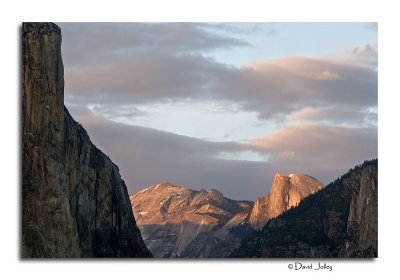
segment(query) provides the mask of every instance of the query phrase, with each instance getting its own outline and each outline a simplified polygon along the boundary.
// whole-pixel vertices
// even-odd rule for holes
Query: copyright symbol
[[[293,268],[293,264],[289,264],[288,267],[290,269],[292,269]]]

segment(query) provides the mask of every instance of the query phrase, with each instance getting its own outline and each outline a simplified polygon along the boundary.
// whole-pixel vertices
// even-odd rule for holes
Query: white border
[[[383,276],[383,273],[390,275],[398,275],[396,258],[398,251],[398,211],[399,185],[398,180],[399,142],[398,123],[400,119],[398,114],[399,74],[396,65],[399,61],[399,35],[398,9],[394,1],[334,1],[308,0],[253,1],[216,0],[188,1],[171,0],[157,1],[152,0],[130,1],[39,1],[8,1],[3,3],[1,14],[1,94],[1,145],[2,151],[1,170],[2,186],[0,194],[1,200],[0,222],[1,246],[1,269],[2,279],[14,278],[19,279],[70,279],[74,277],[81,279],[115,279],[119,278],[154,279],[201,279],[210,278],[259,279],[291,277],[313,279],[336,279],[340,277],[363,279],[375,279]],[[379,259],[371,261],[326,261],[334,266],[333,271],[290,271],[287,267],[289,261],[276,260],[238,261],[134,261],[19,261],[19,191],[20,186],[19,179],[20,170],[19,163],[20,150],[19,143],[19,72],[19,61],[20,41],[19,26],[22,21],[225,21],[262,21],[266,22],[283,21],[379,21],[379,221]]]

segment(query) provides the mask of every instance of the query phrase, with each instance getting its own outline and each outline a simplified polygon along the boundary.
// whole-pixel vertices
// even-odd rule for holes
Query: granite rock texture
[[[271,188],[267,196],[258,198],[255,203],[249,219],[251,226],[255,229],[261,229],[266,224],[268,220],[277,216],[291,208],[297,206],[300,201],[309,195],[323,188],[324,184],[312,177],[304,174],[293,174],[287,175],[276,173]]]
[[[23,23],[22,28],[22,171],[22,238],[21,253],[22,257],[152,257],[143,241],[133,215],[126,187],[115,164],[91,142],[84,128],[73,119],[64,105],[64,72],[61,51],[61,29],[53,23]]]
[[[188,188],[175,186],[169,183],[163,183],[146,188],[130,196],[133,211],[146,244],[155,257],[162,258],[213,258],[226,257],[241,245],[242,241],[255,229],[261,227],[270,219],[297,205],[306,196],[322,188],[323,184],[310,176],[302,174],[294,174],[288,175],[276,174],[269,194],[265,197],[257,199],[255,203],[248,201],[237,201],[226,198],[218,191],[213,189],[197,191]]]
[[[162,183],[142,190],[130,196],[133,210],[147,246],[156,258],[215,258],[228,256],[236,248],[240,246],[242,240],[251,230],[247,222],[253,203],[248,201],[237,201],[226,198],[218,191],[213,189],[209,191],[203,190],[198,191],[176,186],[169,183]]]
[[[245,240],[240,247],[231,254],[232,257],[245,258],[251,257],[268,258],[376,258],[378,254],[378,224],[377,220],[378,204],[378,159],[365,162],[361,165],[357,166],[318,192],[309,196],[301,201],[298,206],[287,211],[279,216],[268,221],[261,231],[256,231]]]

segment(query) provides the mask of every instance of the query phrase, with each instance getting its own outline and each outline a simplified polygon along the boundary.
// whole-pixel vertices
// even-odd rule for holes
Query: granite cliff
[[[313,177],[303,174],[292,174],[288,175],[280,174],[275,174],[271,188],[267,196],[258,198],[255,203],[250,216],[249,222],[254,229],[261,229],[270,219],[275,217],[293,207],[297,206],[302,199],[324,187],[324,185]]]
[[[130,196],[132,208],[146,244],[155,257],[213,258],[226,256],[241,244],[242,239],[248,235],[250,228],[247,222],[253,203],[248,201],[237,201],[226,198],[219,191],[213,190],[209,191],[203,190],[197,191],[182,187],[175,186],[169,183],[162,183],[142,190]]]
[[[68,111],[64,106],[64,73],[61,52],[61,30],[57,25],[50,23],[23,23],[22,28],[22,182],[22,257],[152,257],[145,245],[133,215],[126,187],[119,173],[118,167],[92,143],[84,128],[72,119]]]
[[[377,219],[378,160],[371,160],[357,166],[318,192],[309,196],[300,202],[298,206],[287,211],[279,216],[268,221],[261,231],[257,231],[251,234],[231,256],[243,258],[248,257],[262,257],[269,258],[273,257],[288,258],[328,258],[335,257],[374,258],[378,256],[377,245],[378,226]]]
[[[197,191],[182,187],[178,187],[168,183],[162,183],[142,190],[130,196],[133,211],[146,244],[155,257],[163,258],[168,257],[194,257],[207,258],[226,257],[235,249],[239,247],[243,239],[247,237],[255,228],[262,227],[268,220],[297,205],[299,201],[308,195],[322,188],[323,184],[311,177],[303,174],[296,174],[288,175],[276,174],[269,194],[264,198],[259,198],[255,203],[247,201],[237,201],[226,198],[218,190],[204,191],[206,190]]]

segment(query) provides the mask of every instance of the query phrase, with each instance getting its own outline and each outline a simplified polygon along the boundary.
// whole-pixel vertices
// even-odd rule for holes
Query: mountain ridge
[[[356,166],[321,190],[302,200],[297,206],[268,221],[266,225],[259,231],[254,232],[242,242],[241,246],[232,253],[230,257],[243,258],[254,257],[265,258],[376,258],[378,254],[378,227],[377,216],[378,202],[377,198],[378,192],[378,160],[374,159]]]
[[[179,187],[169,183],[161,183],[142,190],[130,196],[133,211],[146,243],[149,248],[153,253],[155,257],[222,257],[226,255],[236,246],[240,245],[241,240],[238,236],[239,232],[232,232],[247,220],[253,202],[239,201],[225,198],[222,193],[214,189],[208,190],[194,190],[183,187]]]
[[[225,257],[236,248],[251,231],[255,224],[259,225],[266,222],[270,217],[268,212],[260,214],[260,208],[255,215],[256,203],[244,200],[234,200],[226,197],[219,191],[213,188],[208,191],[204,189],[194,190],[184,187],[176,186],[168,182],[150,186],[135,193],[130,196],[133,211],[144,238],[146,244],[156,257]],[[274,212],[280,214],[280,211],[285,211],[294,204],[311,193],[321,188],[324,185],[311,176],[300,173],[288,175],[276,174],[272,187],[267,196],[269,203],[281,200],[287,193],[279,193],[285,191],[293,197],[282,203],[283,206]],[[278,184],[279,178],[289,178],[294,182],[284,185]],[[311,182],[311,186],[305,186],[301,180]]]

